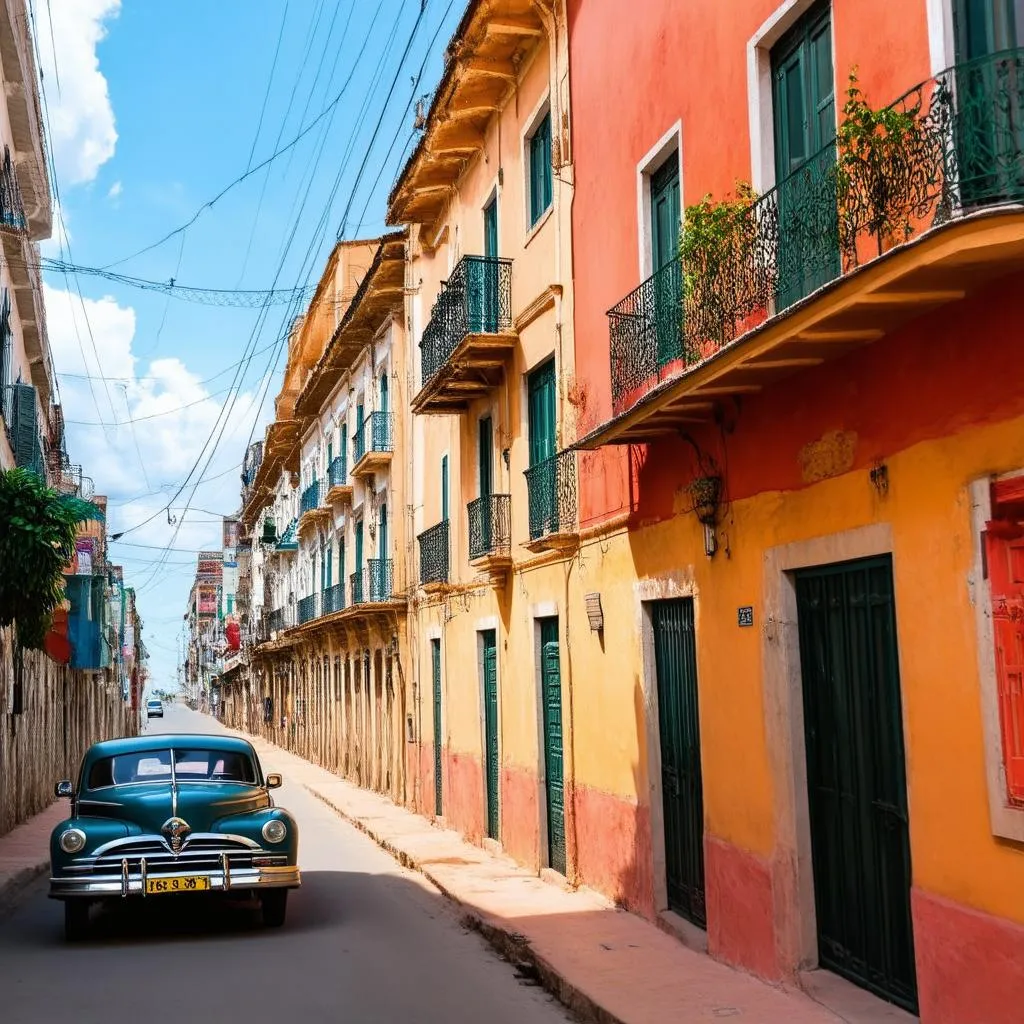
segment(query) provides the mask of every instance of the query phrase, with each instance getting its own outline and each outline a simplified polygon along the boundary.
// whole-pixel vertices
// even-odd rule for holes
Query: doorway
[[[547,863],[554,870],[564,875],[566,871],[566,852],[564,798],[564,767],[562,711],[562,690],[560,670],[559,623],[557,616],[538,620],[540,633],[541,709],[543,728],[547,835]]]
[[[481,661],[484,714],[484,753],[486,829],[488,838],[500,840],[500,807],[499,803],[500,781],[500,760],[498,732],[497,653],[496,630],[490,629],[481,632]]]

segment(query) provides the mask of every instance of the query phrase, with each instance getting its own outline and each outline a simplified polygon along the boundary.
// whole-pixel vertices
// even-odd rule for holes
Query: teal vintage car
[[[61,781],[55,787],[56,795],[71,800],[71,814],[52,831],[50,897],[64,901],[66,938],[74,942],[88,932],[90,906],[96,902],[189,893],[228,893],[259,898],[264,924],[274,927],[284,924],[289,889],[300,886],[297,824],[291,815],[275,805],[269,791],[282,785],[279,774],[264,775],[253,746],[243,739],[227,736],[167,734],[105,741],[92,746],[84,756],[77,782]]]

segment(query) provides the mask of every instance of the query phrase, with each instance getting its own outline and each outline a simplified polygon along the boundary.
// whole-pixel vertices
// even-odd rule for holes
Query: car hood
[[[143,834],[159,834],[163,825],[175,814],[186,821],[193,833],[212,831],[215,822],[222,818],[270,807],[270,795],[261,787],[229,783],[178,783],[177,800],[173,799],[172,788],[168,782],[117,787],[84,795],[79,802],[79,813],[87,816],[111,818],[133,825]]]

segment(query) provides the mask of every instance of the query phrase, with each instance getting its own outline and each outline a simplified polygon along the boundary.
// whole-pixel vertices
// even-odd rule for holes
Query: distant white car
[[[158,717],[162,718],[164,715],[164,710],[162,701],[158,699],[152,699],[147,702],[147,719]]]

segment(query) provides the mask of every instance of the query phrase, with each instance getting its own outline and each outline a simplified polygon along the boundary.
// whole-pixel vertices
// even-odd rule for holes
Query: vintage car
[[[71,814],[52,831],[50,897],[64,901],[66,937],[73,942],[88,932],[90,905],[98,901],[158,897],[168,894],[221,893],[259,898],[264,924],[275,927],[284,924],[289,889],[300,886],[297,825],[289,813],[275,806],[269,791],[282,785],[279,774],[264,775],[254,748],[244,739],[227,736],[164,734],[97,742],[85,754],[77,782],[58,782],[55,795],[71,799]]]

